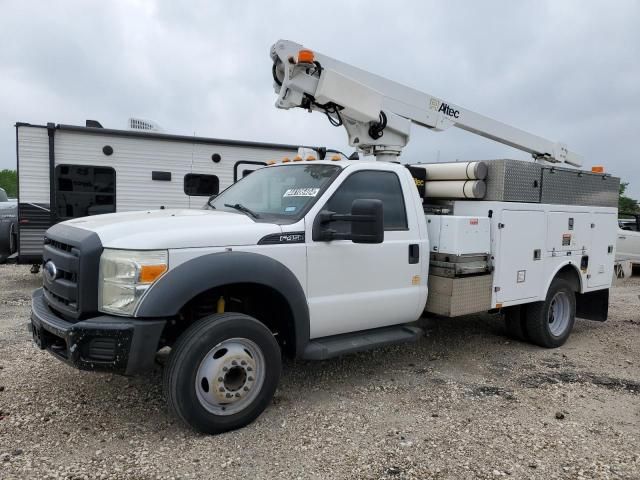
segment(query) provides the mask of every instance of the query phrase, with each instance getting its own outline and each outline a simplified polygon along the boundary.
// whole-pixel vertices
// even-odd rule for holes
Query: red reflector
[[[20,224],[24,224],[29,223],[29,220],[28,219],[24,219],[19,221]]]

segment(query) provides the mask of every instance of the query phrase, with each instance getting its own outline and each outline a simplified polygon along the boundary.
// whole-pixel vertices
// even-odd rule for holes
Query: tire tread
[[[184,415],[181,408],[178,407],[178,400],[175,395],[177,391],[176,384],[180,375],[183,370],[183,364],[187,357],[182,354],[184,349],[189,348],[193,341],[204,334],[211,326],[212,322],[218,326],[230,321],[237,321],[238,317],[240,316],[264,326],[261,322],[247,315],[234,312],[224,312],[226,313],[215,314],[202,318],[186,329],[175,343],[170,354],[163,373],[163,389],[169,410],[187,426],[194,428],[194,426]],[[212,433],[218,433],[229,429],[221,429]]]
[[[575,294],[572,286],[567,280],[560,278],[555,278],[552,282],[547,293],[547,297],[544,301],[531,303],[527,305],[526,312],[526,328],[530,341],[539,346],[546,348],[556,348],[564,344],[569,336],[575,322]],[[549,303],[555,294],[562,289],[568,290],[573,296],[571,303],[572,314],[566,333],[559,337],[552,336],[549,331],[546,313],[549,307]]]

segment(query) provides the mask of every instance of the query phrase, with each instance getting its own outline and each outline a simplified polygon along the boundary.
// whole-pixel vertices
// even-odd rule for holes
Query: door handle
[[[409,247],[409,264],[415,264],[419,263],[419,245],[417,244],[410,244]]]

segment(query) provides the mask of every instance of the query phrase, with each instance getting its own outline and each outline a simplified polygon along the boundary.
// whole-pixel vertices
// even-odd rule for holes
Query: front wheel
[[[281,356],[279,347],[272,333],[266,326],[250,316],[237,313],[213,314],[200,320],[186,330],[174,345],[164,371],[164,389],[170,409],[189,426],[204,433],[214,434],[243,427],[258,417],[270,402],[278,384],[281,367]]]
[[[575,323],[576,302],[575,295],[571,283],[557,277],[552,283],[548,291],[545,301],[528,304],[526,311],[526,330],[532,343],[547,348],[555,348],[563,345],[568,338]]]

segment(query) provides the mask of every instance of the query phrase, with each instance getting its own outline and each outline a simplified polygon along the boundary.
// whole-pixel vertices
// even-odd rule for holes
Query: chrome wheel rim
[[[571,307],[568,295],[564,292],[557,292],[552,299],[550,303],[548,315],[549,329],[552,335],[558,337],[565,333],[570,321],[571,311]]]
[[[210,412],[217,415],[232,415],[241,411],[253,402],[260,391],[264,382],[265,374],[265,362],[261,349],[251,340],[244,338],[232,338],[219,343],[206,354],[201,361],[196,374],[195,387],[198,400],[203,407]]]

